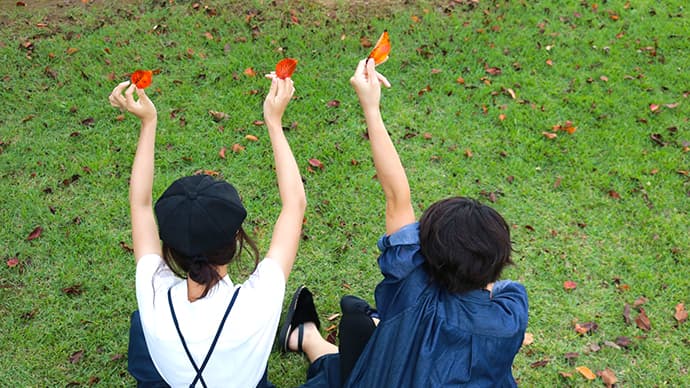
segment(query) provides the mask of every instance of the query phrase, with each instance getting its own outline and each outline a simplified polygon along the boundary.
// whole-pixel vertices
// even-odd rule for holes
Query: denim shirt
[[[528,320],[528,306],[526,290],[521,284],[507,280],[496,282],[491,293],[486,290],[474,290],[460,294],[447,292],[433,283],[423,267],[424,259],[420,251],[418,222],[405,226],[390,236],[383,236],[378,243],[381,253],[378,262],[384,278],[376,288],[375,297],[381,321],[360,357],[346,385],[353,387],[516,387],[511,371],[513,360],[522,343]]]

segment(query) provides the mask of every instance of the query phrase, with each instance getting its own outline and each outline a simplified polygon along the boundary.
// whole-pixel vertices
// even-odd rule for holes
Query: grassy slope
[[[524,386],[585,385],[573,366],[585,365],[595,371],[611,368],[625,386],[682,385],[688,381],[688,324],[676,325],[673,314],[676,303],[689,303],[687,270],[689,252],[688,185],[688,153],[682,150],[690,139],[688,124],[688,21],[679,1],[601,4],[596,11],[587,3],[535,2],[482,2],[478,7],[429,5],[373,10],[359,4],[349,7],[256,2],[254,6],[206,4],[218,14],[193,9],[190,2],[168,7],[150,3],[112,8],[97,6],[61,9],[61,16],[43,16],[49,11],[5,7],[0,39],[0,97],[1,178],[0,257],[20,259],[17,267],[0,266],[0,311],[2,315],[0,349],[8,362],[0,373],[0,379],[12,385],[56,386],[98,378],[104,386],[130,385],[125,360],[128,316],[134,305],[132,256],[120,246],[128,243],[127,181],[138,129],[131,116],[120,122],[105,98],[115,84],[136,68],[161,68],[150,91],[160,113],[155,196],[175,178],[202,169],[218,171],[241,189],[260,245],[266,248],[278,207],[268,139],[258,121],[267,81],[242,74],[250,66],[259,74],[269,71],[284,54],[301,60],[295,78],[298,98],[289,107],[284,124],[297,123],[287,134],[304,174],[310,202],[304,240],[288,291],[303,282],[314,289],[323,318],[337,310],[338,297],[347,291],[371,298],[377,279],[375,238],[383,231],[382,205],[356,100],[347,82],[357,60],[367,53],[359,38],[374,41],[385,27],[394,41],[391,59],[380,68],[395,85],[383,98],[384,117],[408,171],[414,196],[420,210],[441,197],[458,194],[497,198],[495,205],[515,227],[516,263],[505,275],[525,283],[531,295],[530,331],[536,339],[516,357],[515,374]],[[304,363],[300,357],[271,356],[270,375],[279,386],[294,386],[303,379]],[[648,300],[643,306],[653,326],[648,333],[623,322],[623,306],[644,295]],[[541,133],[570,119],[578,130],[549,141]],[[596,353],[586,349],[621,336],[631,339],[629,350],[605,346]],[[598,323],[597,332],[581,337],[573,329],[574,321]],[[226,111],[231,118],[216,124],[206,111]],[[319,158],[326,168],[308,171],[308,158]],[[25,240],[37,225],[44,229],[38,240]],[[229,151],[234,142],[247,146],[239,155]],[[580,353],[572,366],[563,356],[568,352]],[[571,293],[562,288],[565,280],[578,282]],[[80,284],[81,294],[69,295],[63,290]],[[501,75],[488,75],[486,67],[501,68]],[[229,147],[226,160],[217,155],[222,146]],[[255,144],[244,139],[246,133],[260,137]],[[664,148],[649,139],[660,133]],[[31,51],[19,46],[26,41],[33,42]],[[565,380],[558,372],[576,373]],[[545,367],[529,367],[547,359]],[[649,104],[662,105],[654,114]],[[291,9],[300,22],[291,22]]]

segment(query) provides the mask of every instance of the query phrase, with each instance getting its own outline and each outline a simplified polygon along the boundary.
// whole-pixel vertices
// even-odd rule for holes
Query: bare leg
[[[337,346],[327,341],[323,338],[313,322],[306,322],[304,325],[304,333],[302,347],[311,364],[318,358],[327,354],[339,353]],[[288,345],[289,349],[295,351],[298,349],[298,329],[296,328],[289,334]]]

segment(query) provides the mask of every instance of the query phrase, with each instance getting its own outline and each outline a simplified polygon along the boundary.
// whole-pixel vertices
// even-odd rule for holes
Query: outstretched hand
[[[378,108],[380,100],[381,90],[381,84],[387,87],[391,87],[390,82],[381,74],[376,71],[374,60],[364,59],[359,62],[354,74],[351,78],[350,81],[358,96],[363,109],[372,108]]]
[[[264,117],[267,124],[275,124],[281,127],[282,116],[287,106],[293,95],[295,90],[293,82],[290,77],[283,79],[276,76],[275,72],[271,72],[265,77],[271,79],[271,85],[264,102]]]
[[[156,108],[143,89],[136,88],[136,85],[131,83],[130,81],[126,81],[117,85],[113,90],[109,97],[110,104],[115,107],[116,107],[123,111],[127,111],[138,117],[143,123],[146,122],[155,121],[157,116]],[[135,89],[139,100],[135,100],[133,96]]]

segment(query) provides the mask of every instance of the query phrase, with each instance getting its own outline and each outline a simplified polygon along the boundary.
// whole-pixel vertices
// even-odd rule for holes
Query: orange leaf
[[[13,267],[17,266],[19,263],[19,262],[18,258],[14,257],[9,259],[8,259],[6,263],[8,267],[12,268]]]
[[[367,57],[373,59],[376,65],[382,64],[388,59],[391,48],[389,36],[387,30],[384,31],[378,40],[374,48]]]
[[[144,89],[148,87],[152,82],[152,78],[153,72],[149,70],[136,70],[131,76],[131,82],[136,85],[136,87],[140,89]]]
[[[557,136],[557,134],[549,132],[544,131],[543,133],[542,131],[542,135],[548,139],[555,139]]]
[[[40,237],[43,231],[43,229],[41,226],[37,226],[29,235],[28,234],[27,241],[30,241],[36,239]]]
[[[249,134],[245,136],[245,139],[250,141],[255,142],[259,140],[257,136]]]
[[[251,67],[249,67],[244,70],[244,74],[250,77],[254,77],[256,74],[255,70]]]
[[[276,74],[278,78],[283,79],[291,77],[296,68],[298,61],[294,59],[290,58],[285,58],[277,63],[276,68]]]
[[[675,306],[675,311],[674,318],[680,323],[682,323],[687,320],[688,316],[688,313],[683,303],[680,303]]]
[[[577,285],[576,282],[568,280],[563,283],[563,286],[565,290],[572,290],[576,289]]]
[[[575,368],[578,372],[584,376],[587,380],[592,380],[596,379],[596,376],[588,367],[584,366],[580,366]]]
[[[226,157],[226,147],[224,146],[220,148],[219,155],[221,159],[225,159]]]

